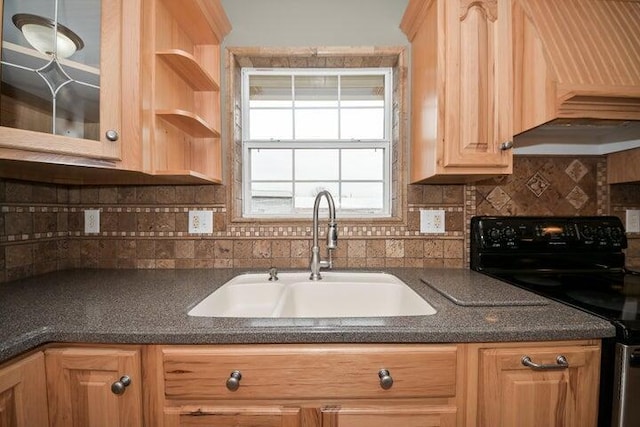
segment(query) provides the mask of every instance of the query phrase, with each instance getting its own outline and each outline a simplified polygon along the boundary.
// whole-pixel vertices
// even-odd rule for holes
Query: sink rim
[[[323,279],[319,281],[309,280],[309,271],[280,271],[278,282],[270,282],[268,273],[251,271],[239,273],[235,275],[195,304],[187,313],[190,317],[257,319],[338,319],[355,318],[422,317],[437,314],[438,310],[431,303],[408,284],[394,274],[382,271],[362,271],[356,270],[322,271]],[[324,302],[323,313],[311,315],[282,315],[284,306],[294,304],[290,302],[296,289],[312,287],[322,287],[324,283],[339,290],[342,285],[355,285],[357,292],[361,286],[384,286],[388,296],[389,292],[398,294],[398,307],[392,307],[396,311],[370,313],[375,308],[367,309],[365,304],[361,307],[348,308],[355,313],[351,315],[336,311],[331,313],[332,308],[327,305],[331,302]],[[224,300],[221,307],[210,307],[225,297],[222,292],[249,286],[262,287],[278,284],[281,289],[277,298],[264,304],[266,308],[260,313],[254,314],[249,311],[256,309],[255,305],[248,303],[244,308],[240,305],[232,308],[225,306]],[[270,314],[266,315],[269,310],[266,306],[271,307]],[[400,314],[404,310],[410,314]],[[382,296],[375,296],[379,301]],[[370,283],[377,280],[381,283]]]

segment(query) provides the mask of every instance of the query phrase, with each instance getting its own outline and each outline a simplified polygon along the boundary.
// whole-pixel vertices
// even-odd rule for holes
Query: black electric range
[[[603,341],[601,364],[600,413],[599,426],[640,426],[640,273],[626,270],[624,250],[628,245],[621,219],[612,216],[582,217],[518,217],[480,216],[471,219],[471,268],[509,283],[609,320],[616,328],[616,338]]]

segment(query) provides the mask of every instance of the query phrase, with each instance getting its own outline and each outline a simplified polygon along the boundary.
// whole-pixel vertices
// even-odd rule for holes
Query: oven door
[[[612,425],[614,427],[632,427],[640,426],[640,345],[625,345],[617,342],[616,347],[616,360],[614,386]]]

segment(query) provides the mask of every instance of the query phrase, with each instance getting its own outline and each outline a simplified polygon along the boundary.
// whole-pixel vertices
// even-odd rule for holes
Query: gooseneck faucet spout
[[[335,220],[335,207],[333,199],[331,195],[326,189],[319,192],[315,199],[313,213],[313,245],[311,251],[310,269],[311,271],[310,280],[316,281],[322,279],[320,272],[320,268],[332,268],[332,259],[331,252],[337,248],[337,242],[338,238],[337,231],[337,224]],[[319,207],[322,196],[327,199],[329,210],[329,220],[327,232],[327,240],[326,244],[328,260],[321,260],[320,255],[320,250],[318,242],[318,237]]]

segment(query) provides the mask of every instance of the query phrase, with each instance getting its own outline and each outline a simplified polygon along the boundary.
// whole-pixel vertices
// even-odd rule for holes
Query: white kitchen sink
[[[402,316],[420,316],[436,314],[436,310],[407,285],[395,276],[383,273],[339,272],[322,272],[323,279],[319,281],[309,281],[309,273],[279,273],[279,281],[268,281],[268,274],[255,273],[238,275],[209,295],[189,311],[188,315],[208,317],[290,318],[375,317]]]

